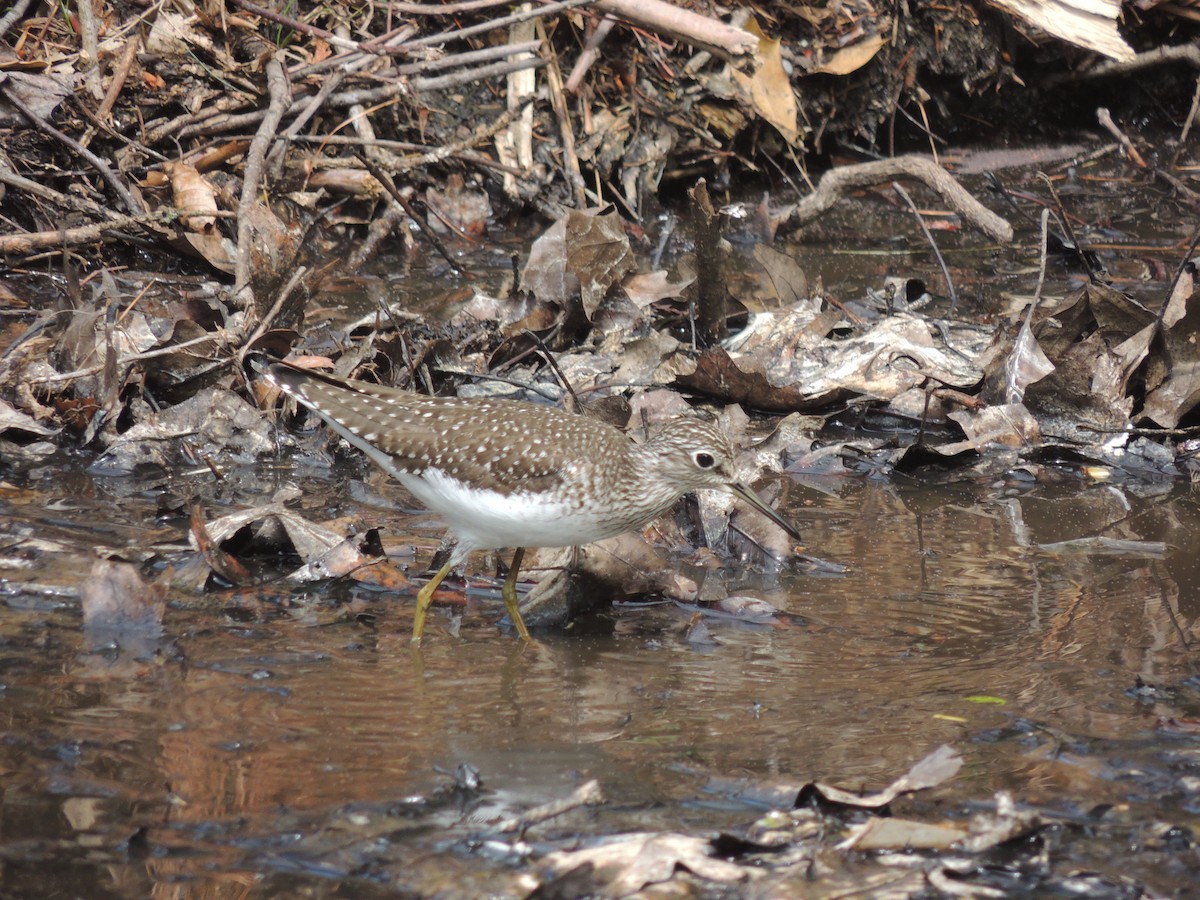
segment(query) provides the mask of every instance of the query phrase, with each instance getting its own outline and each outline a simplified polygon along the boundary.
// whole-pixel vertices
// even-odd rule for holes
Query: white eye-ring
[[[716,459],[712,454],[704,451],[698,451],[693,454],[693,459],[696,465],[702,469],[710,469],[716,466]]]

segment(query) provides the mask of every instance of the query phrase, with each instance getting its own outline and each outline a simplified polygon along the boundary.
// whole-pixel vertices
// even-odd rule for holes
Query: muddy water
[[[334,514],[357,503],[363,488],[343,473],[320,485],[288,471],[242,474],[217,487],[197,472],[171,482],[70,474],[69,466],[29,471],[0,494],[4,613],[0,623],[0,769],[4,774],[0,855],[5,896],[268,896],[280,893],[516,893],[521,855],[488,831],[499,820],[597,779],[609,803],[530,830],[525,839],[649,829],[700,832],[747,823],[763,812],[750,799],[768,788],[817,778],[855,788],[882,786],[941,743],[954,745],[967,761],[957,778],[933,793],[944,814],[966,814],[1002,790],[1064,817],[1119,823],[1120,829],[1065,863],[1172,888],[1181,878],[1155,857],[1121,861],[1116,849],[1161,822],[1187,825],[1198,811],[1194,725],[1200,702],[1193,645],[1200,604],[1200,561],[1194,551],[1200,496],[1174,485],[1089,482],[1068,472],[1048,483],[904,486],[846,477],[794,484],[789,496],[813,552],[851,568],[845,576],[708,572],[773,602],[781,613],[774,626],[711,621],[709,640],[695,640],[689,611],[671,605],[618,609],[570,633],[545,633],[529,648],[498,627],[499,593],[476,579],[466,608],[435,607],[422,651],[409,647],[412,599],[333,586],[264,595],[171,590],[163,637],[141,661],[92,644],[81,624],[77,590],[96,553],[121,552],[185,583],[189,564],[182,521],[154,517],[160,493],[200,489],[219,510],[260,502],[277,487],[297,479]],[[405,517],[395,496],[368,506],[366,516],[396,534],[433,538],[428,517]],[[455,769],[475,766],[484,789],[455,788]]]

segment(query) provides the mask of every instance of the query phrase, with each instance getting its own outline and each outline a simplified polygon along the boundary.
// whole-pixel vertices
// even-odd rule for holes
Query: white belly
[[[585,504],[549,502],[541,495],[525,493],[502,494],[491,490],[466,489],[437,470],[428,469],[421,478],[409,475],[399,476],[406,489],[425,506],[441,516],[462,543],[477,548],[555,547],[583,544],[620,534],[629,528],[626,522],[597,520],[594,509]]]

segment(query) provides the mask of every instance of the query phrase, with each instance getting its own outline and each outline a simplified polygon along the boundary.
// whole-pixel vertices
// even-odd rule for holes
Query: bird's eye
[[[713,468],[716,464],[715,458],[712,454],[705,452],[697,452],[694,456],[694,460],[697,466],[702,469],[708,469]]]

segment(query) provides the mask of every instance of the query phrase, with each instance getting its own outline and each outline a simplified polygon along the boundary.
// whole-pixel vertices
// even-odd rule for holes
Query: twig
[[[1181,131],[1180,144],[1181,148],[1186,146],[1189,134],[1192,127],[1196,120],[1198,112],[1200,112],[1200,76],[1198,76],[1190,108],[1183,127]]]
[[[346,269],[349,273],[358,271],[371,259],[376,255],[378,247],[382,240],[391,233],[407,214],[402,206],[393,202],[388,204],[382,215],[373,219],[368,226],[366,238],[359,244],[346,262]],[[407,238],[405,246],[406,251],[411,244],[411,239]],[[407,236],[407,232],[401,234]]]
[[[1012,225],[985,207],[968,192],[947,172],[924,157],[912,156],[902,156],[893,158],[831,169],[822,176],[814,192],[800,201],[788,216],[800,225],[816,219],[832,208],[847,192],[904,177],[920,180],[936,192],[945,202],[987,236],[1002,243],[1010,243],[1013,238]]]
[[[289,76],[295,81],[340,68],[350,68],[375,61],[379,57],[370,53],[353,50],[346,50],[314,63],[296,63],[288,69]],[[416,26],[409,23],[363,43],[366,51],[374,51],[378,49],[401,45],[418,32]]]
[[[0,38],[7,34],[8,30],[24,15],[33,0],[16,0],[6,14],[0,18]]]
[[[552,369],[564,392],[564,407],[567,411],[578,414],[583,414],[584,410],[577,394],[570,380],[560,367],[554,354],[539,335],[530,329],[524,329],[523,334],[535,344]]]
[[[247,0],[232,0],[235,4],[254,15],[304,34],[322,39],[334,46],[367,54],[379,55],[382,51],[376,48],[370,48],[361,43],[345,39],[331,32],[266,8]]]
[[[209,342],[221,342],[222,338],[219,332],[211,332],[189,340],[152,350],[120,357],[120,364],[125,365],[133,362],[144,361],[174,354],[181,350]],[[106,362],[65,373],[29,378],[29,383],[38,384],[60,383],[98,374],[105,368]]]
[[[1200,70],[1200,46],[1193,44],[1171,46],[1159,46],[1152,50],[1137,54],[1133,59],[1125,61],[1110,61],[1099,64],[1088,70],[1081,72],[1062,74],[1047,80],[1047,84],[1104,77],[1134,72],[1142,69],[1175,62],[1185,62]]]
[[[1097,120],[1121,145],[1129,159],[1140,168],[1148,168],[1147,164],[1129,137],[1116,124],[1107,108],[1101,107],[1096,110]]]
[[[140,34],[134,33],[128,40],[111,82],[103,100],[96,112],[96,117],[102,120],[108,116],[120,95],[127,80],[141,42]]]
[[[503,112],[492,122],[479,125],[473,133],[461,141],[445,145],[418,156],[408,157],[389,163],[388,170],[393,174],[409,171],[422,166],[429,165],[460,154],[465,150],[477,144],[491,139],[498,133],[508,127],[516,116],[520,115],[525,106],[534,101],[534,96],[520,98],[514,107]]]
[[[481,67],[443,76],[426,78],[420,77],[412,79],[412,89],[419,91],[442,90],[464,84],[471,84],[490,77],[505,75],[514,72],[543,67],[547,64],[545,59],[535,57],[527,59],[508,60]]]
[[[526,811],[520,815],[502,820],[496,824],[495,831],[502,833],[515,832],[522,832],[532,826],[556,817],[583,806],[595,806],[604,802],[603,794],[597,781],[591,780],[582,785],[566,798],[550,802]]]
[[[180,216],[204,212],[200,210],[190,211],[171,208],[163,208],[153,213],[134,215],[120,215],[110,214],[106,221],[93,224],[50,231],[0,235],[0,254],[24,255],[42,250],[76,246],[95,242],[110,233],[123,231],[138,226],[165,224],[177,221]]]
[[[16,92],[8,89],[8,75],[0,71],[0,92],[34,127],[57,140],[87,161],[111,187],[131,214],[138,215],[143,212],[142,208],[118,177],[106,163],[77,141],[55,128],[39,117],[18,97]]]
[[[1039,172],[1038,177],[1045,184],[1051,195],[1056,207],[1056,216],[1066,235],[1067,239],[1075,250],[1088,273],[1089,281],[1098,284],[1101,280],[1100,275],[1093,264],[1092,259],[1079,242],[1075,234],[1068,215],[1052,180],[1045,173]]]
[[[89,2],[82,2],[75,5],[79,25],[82,49],[80,56],[80,67],[84,74],[84,80],[87,90],[96,101],[104,97],[100,82],[98,26],[94,5]]]
[[[576,151],[575,138],[568,105],[563,93],[561,71],[558,65],[556,55],[549,37],[543,29],[540,35],[545,44],[544,52],[547,56],[547,81],[552,108],[558,120],[567,179],[572,191],[576,208],[581,210],[586,208],[587,204],[584,188],[584,181]]]
[[[501,6],[507,6],[511,4],[511,0],[464,0],[443,4],[402,2],[396,0],[389,5],[393,11],[409,15],[448,16]]]
[[[279,54],[269,60],[265,66],[268,94],[270,99],[267,111],[247,153],[244,177],[237,213],[237,253],[234,291],[236,295],[248,289],[250,284],[252,251],[251,244],[253,228],[251,220],[251,210],[258,201],[257,197],[267,152],[278,131],[278,127],[291,102],[288,90],[287,77]]]
[[[753,71],[758,65],[757,51],[760,41],[755,35],[716,19],[671,4],[662,0],[597,0],[596,8],[641,26],[658,34],[665,34],[701,49],[706,50],[742,69]]]
[[[955,288],[947,266],[939,249],[914,202],[901,185],[894,181],[891,186],[903,199],[910,208],[933,251],[947,285],[947,289],[950,297],[950,312],[953,312],[957,305],[958,300]]]
[[[451,40],[459,40],[479,34],[498,29],[533,18],[548,17],[580,6],[591,5],[595,0],[560,0],[560,1],[491,20],[472,26],[426,36],[409,42],[404,49],[408,50],[441,44]]]
[[[243,365],[244,358],[250,347],[270,328],[271,324],[278,315],[285,302],[302,278],[307,274],[308,270],[306,266],[298,266],[278,293],[270,309],[261,319],[253,331],[246,339],[237,353],[239,368]]]
[[[287,139],[299,143],[310,143],[349,146],[360,146],[369,145],[401,152],[431,152],[429,145],[383,139],[368,141],[360,137],[339,135],[298,135]],[[504,164],[477,152],[459,148],[450,153],[447,158],[456,158],[483,167],[520,176],[527,174],[520,169]],[[316,158],[312,163],[313,168],[342,168],[345,161],[338,159],[321,160]]]
[[[402,206],[405,212],[418,227],[438,252],[454,270],[473,280],[474,278],[445,248],[439,237],[434,233],[423,217],[419,216],[407,199],[398,190],[388,175],[365,155],[356,153],[356,157],[364,166],[380,183],[393,199]]]
[[[606,15],[599,22],[588,37],[584,47],[580,53],[564,86],[565,91],[572,94],[578,93],[581,84],[588,70],[599,56],[599,49],[616,23],[616,19],[610,15]]]
[[[69,195],[55,190],[41,183],[17,174],[0,165],[0,183],[58,205],[63,209],[80,211],[100,219],[111,219],[116,220],[117,214],[86,197]],[[130,220],[126,217],[119,219],[126,224],[121,227],[127,227]]]
[[[1194,207],[1200,207],[1200,194],[1193,190],[1174,174],[1157,167],[1152,167],[1151,171],[1156,178],[1165,182],[1173,188],[1183,201],[1190,203]]]
[[[397,66],[393,71],[399,75],[411,75],[460,66],[466,66],[535,51],[540,47],[542,41],[532,40],[516,44],[505,44],[445,56],[440,58]]]
[[[1026,323],[1027,327],[1031,323],[1033,311],[1039,303],[1044,285],[1047,263],[1049,209],[1043,206],[1040,219],[1039,274],[1034,296]]]

